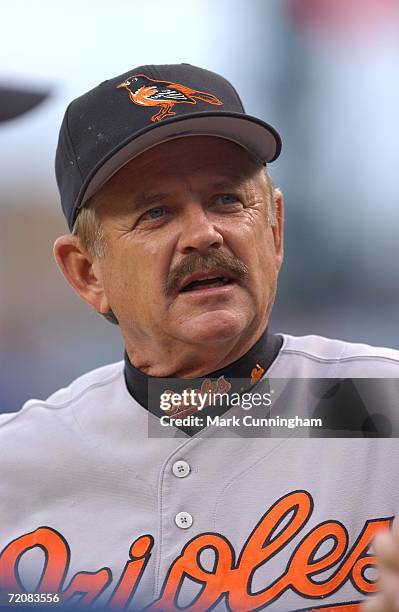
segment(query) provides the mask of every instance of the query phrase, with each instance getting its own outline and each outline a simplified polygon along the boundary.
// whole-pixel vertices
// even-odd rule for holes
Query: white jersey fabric
[[[80,593],[83,602],[96,600],[99,604],[170,610],[193,603],[189,610],[256,610],[289,611],[318,609],[353,612],[372,589],[376,576],[370,543],[376,530],[388,527],[393,516],[399,512],[399,489],[396,470],[399,460],[398,439],[331,439],[215,437],[212,427],[192,437],[181,435],[164,439],[148,437],[148,419],[156,418],[136,402],[126,389],[123,361],[91,371],[43,401],[31,400],[17,413],[0,416],[0,587],[10,590],[22,588],[49,592]],[[283,334],[283,346],[265,376],[269,378],[399,378],[399,351],[310,336],[298,338]]]

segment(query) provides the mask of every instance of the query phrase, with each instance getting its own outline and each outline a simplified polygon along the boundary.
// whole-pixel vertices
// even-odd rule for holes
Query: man
[[[8,594],[20,590],[45,596],[60,592],[63,599],[136,609],[170,610],[187,606],[193,610],[356,610],[367,595],[375,590],[375,558],[369,550],[375,533],[388,528],[399,506],[399,491],[393,486],[389,468],[399,457],[396,441],[371,439],[376,426],[359,397],[369,393],[368,379],[399,378],[399,352],[311,336],[302,338],[267,333],[283,254],[283,199],[263,167],[280,153],[280,139],[273,127],[246,114],[234,88],[221,76],[186,64],[140,67],[103,83],[70,104],[64,118],[57,151],[56,168],[62,204],[71,232],[55,243],[56,262],[75,291],[99,313],[119,325],[126,352],[124,361],[88,373],[43,401],[32,400],[17,414],[4,416],[1,425],[2,487],[0,579]],[[292,417],[292,409],[326,418],[335,436],[319,439],[296,425],[277,434],[262,418],[279,411]],[[222,404],[216,402],[215,390],[225,393]],[[291,385],[290,379],[316,382]],[[365,384],[353,384],[349,379],[365,379]],[[381,415],[383,427],[393,424]]]

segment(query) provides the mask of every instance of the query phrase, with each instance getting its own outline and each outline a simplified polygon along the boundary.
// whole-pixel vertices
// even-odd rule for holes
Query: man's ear
[[[82,246],[77,236],[71,234],[67,234],[58,238],[54,245],[54,254],[58,267],[68,282],[79,296],[99,313],[104,313],[109,312],[110,306],[105,294],[104,288],[101,275],[100,266],[96,264],[95,260]]]
[[[276,258],[278,268],[279,270],[283,262],[284,252],[284,205],[282,192],[277,188],[273,188],[273,196],[275,205],[276,215],[276,223],[272,228],[275,246]]]

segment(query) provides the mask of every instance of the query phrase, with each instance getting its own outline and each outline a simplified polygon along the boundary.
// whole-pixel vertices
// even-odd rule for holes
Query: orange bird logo
[[[160,121],[165,118],[176,115],[172,110],[175,104],[197,104],[196,99],[201,100],[214,105],[223,105],[222,101],[212,94],[196,90],[180,84],[164,81],[154,80],[142,74],[137,74],[130,77],[116,87],[119,88],[124,88],[128,91],[130,100],[135,104],[142,106],[147,106],[160,107],[160,110],[151,117],[151,121],[156,122]]]

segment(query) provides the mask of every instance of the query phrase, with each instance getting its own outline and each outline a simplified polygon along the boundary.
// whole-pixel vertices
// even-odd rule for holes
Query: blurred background
[[[286,257],[270,329],[299,335],[314,334],[399,348],[399,235],[399,0],[180,0],[135,2],[131,0],[70,0],[66,3],[47,0],[17,0],[2,3],[2,23],[0,79],[0,177],[0,412],[17,410],[28,398],[44,398],[85,371],[122,358],[123,350],[118,330],[84,305],[66,284],[53,261],[52,246],[56,237],[68,230],[60,209],[53,168],[53,162],[59,127],[68,101],[101,82],[141,64],[189,62],[220,73],[229,79],[239,91],[247,111],[277,126],[284,143],[282,156],[269,169],[275,183],[284,191],[286,206]]]

